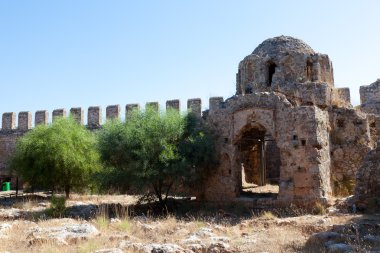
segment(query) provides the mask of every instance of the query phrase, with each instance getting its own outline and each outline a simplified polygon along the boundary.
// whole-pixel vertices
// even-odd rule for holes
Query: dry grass
[[[211,228],[215,236],[225,236],[230,238],[230,245],[234,247],[240,252],[296,252],[300,250],[312,233],[325,230],[333,224],[344,224],[354,217],[352,215],[340,216],[327,215],[323,216],[317,215],[306,215],[290,218],[278,218],[274,212],[267,211],[257,215],[235,222],[227,219],[223,222],[215,222],[202,218],[195,217],[177,218],[173,216],[159,217],[148,217],[142,216],[130,217],[127,210],[116,212],[116,219],[110,219],[106,209],[101,209],[90,223],[96,226],[101,233],[100,236],[67,246],[58,246],[52,243],[28,246],[28,232],[33,226],[46,227],[58,226],[67,223],[69,219],[43,219],[32,222],[23,220],[13,221],[13,225],[7,234],[7,238],[1,238],[0,251],[19,252],[49,252],[92,252],[100,249],[116,247],[123,240],[145,243],[173,243],[181,245],[182,241],[203,228]],[[69,202],[104,203],[133,203],[133,196],[73,196]],[[19,207],[28,208],[38,203],[27,203],[19,204]],[[86,221],[70,219],[70,222],[82,223]],[[328,220],[323,224],[317,223],[322,219]]]

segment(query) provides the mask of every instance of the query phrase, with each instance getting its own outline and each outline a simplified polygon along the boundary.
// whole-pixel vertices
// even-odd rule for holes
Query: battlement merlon
[[[15,112],[8,112],[3,114],[2,119],[2,131],[27,131],[33,128],[33,120],[32,113],[28,111],[18,112],[18,116]],[[102,112],[102,108],[99,106],[89,106],[87,113],[87,123],[86,127],[89,129],[99,129],[103,123]],[[202,117],[202,100],[198,98],[187,99],[187,111],[199,117]],[[49,125],[49,112],[46,110],[39,110],[35,112],[34,119],[34,126],[43,125]],[[80,124],[84,126],[84,121],[85,113],[82,107],[72,107],[69,111],[69,115]],[[120,119],[121,108],[120,105],[111,105],[106,107],[106,116],[107,120]],[[209,107],[211,112],[224,107],[224,101],[223,97],[211,97]],[[179,112],[181,111],[181,103],[179,99],[175,99],[171,100],[166,100],[166,110],[173,109]],[[53,123],[58,118],[68,116],[65,108],[54,109],[51,115]],[[140,105],[135,103],[133,104],[126,104],[125,109],[125,119],[128,120],[132,111],[136,110],[140,111]],[[158,112],[160,111],[160,104],[157,102],[147,102],[144,109],[151,107]]]
[[[119,120],[120,118],[120,105],[111,105],[106,107],[106,119],[109,120]]]
[[[202,102],[200,98],[196,98],[192,99],[188,99],[187,102],[187,110],[193,114],[199,117],[203,116],[202,115]]]
[[[84,112],[81,107],[77,107],[75,108],[71,108],[70,111],[70,116],[77,122],[81,125],[85,124],[84,123]]]
[[[5,131],[10,131],[16,129],[16,113],[12,112],[7,112],[9,113],[4,113],[2,116],[2,130]]]
[[[214,112],[214,111],[223,107],[224,99],[223,97],[210,97],[209,100],[209,109],[210,113]]]
[[[67,116],[66,109],[60,108],[62,109],[57,109],[53,110],[52,117],[53,122],[58,118],[66,117]]]
[[[42,124],[43,125],[47,125],[48,123],[49,114],[48,111],[44,110],[39,110],[41,111],[36,111],[35,116],[35,126]]]
[[[125,108],[126,118],[126,119],[130,118],[130,117],[132,113],[132,112],[136,111],[140,111],[140,105],[138,104],[127,104]]]
[[[18,115],[18,129],[22,131],[26,131],[32,128],[32,114],[30,112],[26,111],[27,112],[20,112]]]
[[[369,85],[364,86],[360,86],[359,92],[360,94],[360,100],[362,105],[369,103],[380,102],[380,79],[377,79],[375,82]]]
[[[166,110],[170,110],[171,109],[175,110],[179,112],[180,110],[180,100],[176,99],[174,100],[170,100],[166,101]]]
[[[102,111],[100,106],[92,106],[88,108],[87,122],[87,126],[89,129],[93,129],[98,128],[101,126],[102,122]]]

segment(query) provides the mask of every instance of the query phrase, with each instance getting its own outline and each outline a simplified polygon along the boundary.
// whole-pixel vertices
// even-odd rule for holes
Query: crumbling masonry
[[[197,195],[213,201],[226,201],[245,200],[254,205],[286,205],[290,203],[312,203],[316,201],[326,202],[340,183],[357,180],[361,187],[366,184],[361,182],[361,178],[356,179],[357,172],[366,154],[376,148],[380,133],[380,80],[370,85],[360,87],[361,105],[354,109],[351,104],[349,88],[334,88],[333,67],[328,55],[317,53],[309,46],[302,41],[291,37],[281,36],[266,40],[240,62],[236,79],[236,95],[225,100],[221,97],[210,97],[208,110],[201,112],[201,99],[189,99],[186,106],[195,114],[202,118],[204,124],[208,125],[214,133],[219,161],[218,167],[208,179],[204,188]],[[6,163],[9,156],[14,148],[17,137],[21,136],[32,127],[32,118],[30,112],[20,112],[18,116],[18,127],[16,127],[16,113],[3,113],[0,137],[0,175],[5,176],[9,174]],[[246,182],[259,187],[269,183],[279,185],[278,195],[268,198],[244,198],[242,176]],[[87,115],[89,129],[98,129],[102,122],[102,112],[100,107],[89,107]],[[36,111],[35,116],[35,124],[48,124],[48,111]],[[117,106],[107,106],[106,118],[120,118],[121,108]],[[70,113],[83,124],[84,111],[80,108],[71,108]],[[180,110],[180,105],[178,100],[167,101],[166,106]],[[52,117],[67,115],[64,108],[53,112]],[[125,107],[126,114],[140,105],[130,104]],[[159,109],[158,102],[148,104]]]

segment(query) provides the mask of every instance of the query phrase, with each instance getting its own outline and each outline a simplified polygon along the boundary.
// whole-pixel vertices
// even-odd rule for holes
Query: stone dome
[[[288,36],[277,36],[279,37],[270,38],[262,42],[252,53],[253,54],[262,57],[268,56],[273,57],[277,56],[280,54],[292,53],[311,54],[315,53],[311,47],[301,40]]]
[[[245,94],[257,92],[267,92],[274,91],[284,93],[291,93],[290,97],[300,92],[300,89],[306,89],[316,84],[325,84],[332,87],[334,82],[333,79],[333,69],[332,64],[328,56],[324,54],[316,53],[311,47],[301,40],[288,36],[277,36],[279,37],[270,38],[262,42],[251,54],[247,56],[239,63],[238,72],[236,76],[236,94]]]

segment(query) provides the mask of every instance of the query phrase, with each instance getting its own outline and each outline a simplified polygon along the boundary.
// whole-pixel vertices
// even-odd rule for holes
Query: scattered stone
[[[81,240],[86,240],[97,235],[99,235],[99,231],[92,225],[88,223],[83,223],[81,224],[66,224],[62,226],[45,228],[38,227],[32,228],[27,238],[30,245],[43,244],[43,243],[52,242],[59,245],[67,245],[75,243]]]
[[[150,231],[154,230],[155,227],[151,225],[145,224],[138,221],[136,224],[136,225],[140,227],[145,231]]]
[[[2,219],[11,220],[20,218],[22,213],[20,209],[14,208],[10,208],[8,209],[0,209],[0,219]]]
[[[214,234],[212,229],[210,228],[208,228],[204,227],[206,228],[202,228],[193,235],[203,238],[210,237],[212,237],[216,235]]]
[[[120,242],[119,246],[117,247],[123,250],[135,252],[144,252],[143,249],[144,245],[141,243],[133,243],[127,240],[123,240],[125,241]]]
[[[38,205],[40,207],[48,207],[49,204],[44,202],[39,202]]]
[[[211,242],[220,242],[229,243],[230,241],[231,240],[227,237],[221,236],[215,236],[210,238]]]
[[[109,249],[103,249],[95,251],[94,253],[123,253],[123,251],[121,249],[117,248],[113,248]]]
[[[12,225],[7,223],[4,223],[0,224],[0,238],[2,238],[6,237],[6,234],[8,230],[12,227]]]
[[[205,244],[201,243],[197,244],[193,244],[187,245],[187,248],[193,252],[196,253],[205,253],[207,252],[207,248]]]
[[[207,253],[228,253],[235,252],[235,251],[231,249],[230,245],[223,242],[215,242],[210,245],[207,251]]]
[[[148,244],[137,243],[133,243],[129,241],[123,241],[119,244],[119,248],[123,250],[140,253],[192,253],[193,251],[186,249],[183,248],[175,244],[158,244],[154,243]]]
[[[119,223],[122,221],[120,219],[116,218],[111,218],[110,221],[110,223]]]
[[[327,249],[327,253],[346,253],[353,252],[353,250],[354,250],[352,246],[342,243],[339,243],[337,244],[333,244],[328,246]]]
[[[198,237],[196,235],[192,235],[186,239],[182,240],[182,243],[185,244],[198,244],[202,243],[202,240]]]
[[[363,237],[363,242],[367,245],[371,245],[373,247],[380,247],[380,236],[371,235],[367,235]]]

